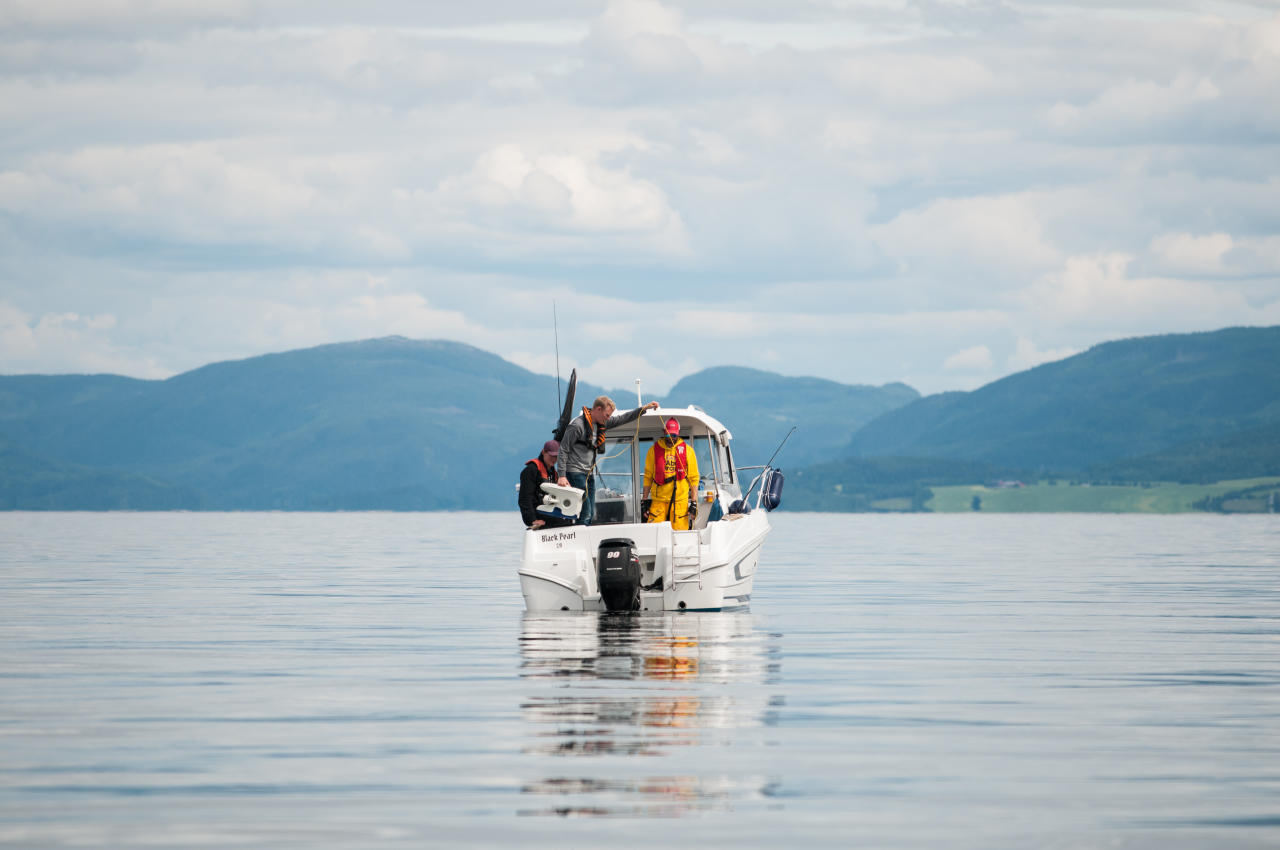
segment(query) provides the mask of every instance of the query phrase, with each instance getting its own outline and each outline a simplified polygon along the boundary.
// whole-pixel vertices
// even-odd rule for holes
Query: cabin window
[[[599,456],[595,467],[596,485],[594,524],[625,523],[636,522],[637,506],[635,497],[632,442],[609,442],[605,452]]]
[[[638,442],[637,475],[637,479],[642,489],[645,470],[645,466],[654,441],[651,439],[640,439]]]
[[[629,523],[642,521],[639,508],[646,459],[653,444],[653,438],[633,440],[628,439],[609,442],[604,453],[598,458],[595,470],[596,490],[594,524]],[[696,455],[702,490],[714,490],[717,484],[723,485],[732,484],[735,479],[730,451],[711,435],[703,435],[685,439]]]
[[[685,440],[694,449],[697,460],[699,475],[704,490],[711,483],[714,473],[713,461],[708,438],[704,437],[696,437]]]
[[[713,489],[713,482],[724,484],[732,483],[731,463],[727,449],[719,445],[718,441],[708,435],[685,438],[685,442],[693,448],[697,461],[702,490]],[[639,474],[643,477],[644,464],[653,442],[651,439],[640,440]]]
[[[717,441],[716,445],[718,449],[719,457],[719,479],[722,484],[732,484],[734,480],[734,468],[730,450],[728,446],[720,445]]]

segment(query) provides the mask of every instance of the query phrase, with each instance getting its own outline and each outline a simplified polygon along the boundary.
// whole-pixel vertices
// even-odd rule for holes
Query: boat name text
[[[541,542],[545,543],[557,541],[572,540],[576,538],[576,532],[559,532],[557,533],[545,533],[541,535]]]

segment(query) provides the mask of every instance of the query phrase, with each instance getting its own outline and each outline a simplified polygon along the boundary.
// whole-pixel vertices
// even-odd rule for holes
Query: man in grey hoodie
[[[594,515],[595,482],[593,472],[597,457],[604,450],[606,430],[635,421],[644,411],[659,407],[657,400],[625,413],[617,413],[615,403],[607,396],[601,396],[595,400],[591,408],[582,407],[582,414],[571,421],[565,430],[557,465],[558,485],[578,487],[586,492],[578,523],[589,525]]]

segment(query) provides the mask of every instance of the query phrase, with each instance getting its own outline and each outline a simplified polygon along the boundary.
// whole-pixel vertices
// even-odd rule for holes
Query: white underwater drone
[[[585,494],[584,490],[569,486],[562,486],[549,482],[545,482],[540,485],[544,495],[541,505],[536,507],[537,512],[559,518],[568,519],[576,519],[581,511],[582,503]]]

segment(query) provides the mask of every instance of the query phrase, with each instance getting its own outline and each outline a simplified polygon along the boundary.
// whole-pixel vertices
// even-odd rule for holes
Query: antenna
[[[789,438],[796,429],[794,425],[789,431],[773,454],[769,459],[765,466],[769,467]]]
[[[640,378],[636,378],[635,380],[637,396],[637,406],[643,406],[641,391],[641,384],[642,382]]]
[[[557,411],[561,410],[560,377],[560,372],[558,346],[558,319],[556,313],[556,307],[554,299],[553,302],[553,327],[555,334],[555,354],[556,366],[557,388]]]

